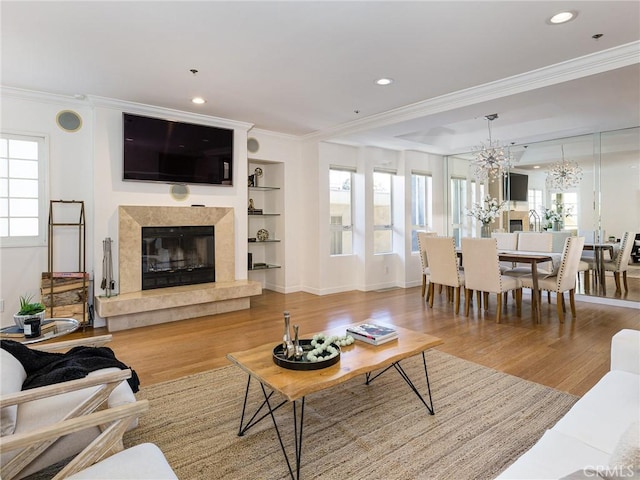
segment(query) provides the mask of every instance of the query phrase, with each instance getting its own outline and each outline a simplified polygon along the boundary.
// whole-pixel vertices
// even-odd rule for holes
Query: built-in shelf
[[[282,267],[279,265],[270,264],[262,265],[258,265],[254,264],[253,268],[249,270],[252,271],[259,270],[278,269]]]
[[[283,269],[284,248],[282,239],[284,230],[284,202],[282,186],[284,185],[283,163],[276,162],[249,158],[248,171],[253,174],[249,175],[247,223],[248,227],[248,272]],[[276,272],[268,273],[264,272],[261,276],[262,280],[265,284],[275,284],[282,281],[281,273]],[[256,237],[267,238],[261,241]],[[268,232],[263,236],[264,231]]]

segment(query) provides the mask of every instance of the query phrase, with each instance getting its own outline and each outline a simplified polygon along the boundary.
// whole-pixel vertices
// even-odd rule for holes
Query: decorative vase
[[[284,330],[283,334],[282,341],[283,352],[286,358],[292,358],[295,353],[295,349],[294,344],[291,337],[290,330],[290,315],[288,311],[284,311]]]
[[[491,236],[491,228],[489,224],[488,223],[486,224],[482,224],[481,231],[481,237],[484,238],[490,238]]]
[[[562,228],[561,222],[557,221],[554,221],[552,225],[552,230],[555,231],[560,231]]]

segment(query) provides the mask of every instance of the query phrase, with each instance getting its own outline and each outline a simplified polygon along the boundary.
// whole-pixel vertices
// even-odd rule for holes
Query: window
[[[374,254],[392,253],[393,249],[393,229],[392,206],[392,180],[393,174],[388,172],[373,171],[373,213],[374,235]]]
[[[461,240],[462,236],[466,235],[465,220],[466,216],[467,198],[466,194],[467,184],[467,179],[454,177],[451,180],[451,206],[452,232],[457,246],[461,246]]]
[[[336,168],[330,168],[329,175],[329,197],[330,223],[330,255],[344,255],[353,253],[352,200],[353,171]]]
[[[565,229],[572,229],[577,230],[578,204],[578,194],[575,192],[566,192],[562,193],[556,193],[552,194],[553,209],[557,211],[559,205],[564,212],[563,227]]]
[[[46,211],[45,186],[45,139],[41,137],[33,137],[2,134],[0,138],[0,246],[36,246],[45,244],[46,227],[45,223]]]
[[[413,172],[411,176],[411,215],[412,221],[411,244],[411,252],[419,252],[417,237],[417,231],[430,229],[432,225],[432,179],[431,175],[418,173]]]
[[[537,218],[535,218],[535,225],[531,225],[532,229],[539,230],[542,225],[542,221],[544,213],[543,195],[543,191],[540,189],[528,189],[528,205],[529,211],[533,210],[537,213]]]

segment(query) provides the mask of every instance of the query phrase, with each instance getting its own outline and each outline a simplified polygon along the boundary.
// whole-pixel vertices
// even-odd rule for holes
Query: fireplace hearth
[[[184,226],[154,227],[142,227],[142,290],[204,283],[215,282],[215,245],[214,226]]]

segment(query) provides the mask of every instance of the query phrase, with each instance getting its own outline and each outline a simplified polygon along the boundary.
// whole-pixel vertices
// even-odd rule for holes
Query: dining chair
[[[451,288],[455,294],[455,314],[459,313],[461,288],[464,287],[464,273],[458,268],[458,260],[455,248],[455,239],[451,237],[427,236],[423,238],[429,267],[430,277],[428,298],[430,307],[433,307],[434,289],[435,285],[440,285]],[[452,296],[448,297],[453,300]]]
[[[505,232],[492,232],[491,237],[496,239],[498,248],[500,251],[509,250],[517,250],[518,233],[514,232],[509,233]],[[514,268],[515,265],[511,262],[499,262],[500,268],[503,272],[509,269]]]
[[[503,294],[512,290],[515,291],[517,315],[521,316],[522,284],[520,278],[502,275],[500,271],[497,238],[462,238],[462,252],[465,269],[465,315],[469,316],[470,299],[474,291],[497,294],[497,306],[496,323],[500,323],[503,303]],[[485,310],[489,309],[486,295],[485,300]]]
[[[417,234],[418,244],[420,256],[422,271],[422,285],[421,296],[424,297],[426,292],[426,301],[429,301],[429,294],[427,288],[429,281],[430,272],[429,267],[424,238],[428,236],[435,236],[438,234],[435,232],[418,231]]]
[[[519,232],[518,237],[517,250],[531,252],[551,253],[553,246],[553,235],[548,232]],[[506,270],[502,273],[512,276],[519,276],[531,274],[531,265],[518,262],[514,268]],[[539,275],[549,275],[554,273],[552,262],[546,262],[538,264],[537,269]]]
[[[538,285],[539,291],[545,290],[549,292],[556,292],[557,311],[560,323],[564,323],[564,314],[565,310],[564,297],[564,292],[569,292],[570,305],[573,319],[576,315],[575,302],[575,294],[576,276],[584,244],[584,237],[577,237],[571,236],[566,238],[561,261],[557,274],[545,277],[538,280]],[[523,287],[528,288],[533,288],[533,284],[531,274],[521,277]],[[540,298],[537,303],[540,305]]]
[[[625,232],[622,239],[620,247],[612,260],[603,260],[604,271],[608,271],[613,272],[616,288],[616,292],[621,292],[620,274],[622,273],[623,282],[625,291],[628,291],[627,272],[633,246],[636,234],[635,232]],[[590,260],[586,262],[589,263],[591,268],[595,269],[595,260]]]

